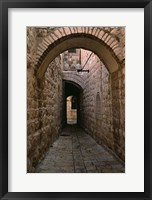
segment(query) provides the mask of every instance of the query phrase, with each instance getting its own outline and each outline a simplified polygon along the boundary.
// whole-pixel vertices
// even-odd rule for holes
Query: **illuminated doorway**
[[[66,108],[67,122],[67,124],[77,124],[77,98],[74,96],[68,96],[66,99],[66,105],[67,103]]]

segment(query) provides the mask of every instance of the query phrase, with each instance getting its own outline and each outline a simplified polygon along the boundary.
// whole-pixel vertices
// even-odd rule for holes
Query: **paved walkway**
[[[46,156],[42,162],[38,165],[36,169],[36,173],[124,173],[124,167],[115,157],[105,150],[105,148],[100,145],[98,145],[94,139],[93,139],[81,129],[78,126],[74,125],[68,125],[63,131],[58,140],[54,142],[54,143],[50,148]]]

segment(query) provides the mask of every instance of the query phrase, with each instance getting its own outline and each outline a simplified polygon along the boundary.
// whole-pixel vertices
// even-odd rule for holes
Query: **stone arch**
[[[68,79],[64,80],[66,79],[62,80],[64,81],[64,83],[72,84],[74,86],[81,92],[83,91],[83,87],[82,89],[81,84],[78,83],[73,80],[66,80]],[[71,96],[71,94],[67,95],[70,96]]]
[[[124,58],[122,46],[119,40],[111,33],[114,29],[110,32],[105,31],[103,28],[99,27],[60,27],[58,28],[57,28],[53,31],[47,36],[46,36],[38,46],[38,49],[36,55],[36,64],[38,68],[38,78],[41,78],[45,72],[48,65],[53,59],[61,53],[71,48],[83,48],[92,51],[105,63],[108,68],[110,72],[114,72],[118,70]]]
[[[64,72],[63,75],[63,80],[66,81],[70,81],[77,84],[77,85],[81,87],[82,91],[84,88],[85,87],[83,78],[78,75],[75,73],[68,72]]]

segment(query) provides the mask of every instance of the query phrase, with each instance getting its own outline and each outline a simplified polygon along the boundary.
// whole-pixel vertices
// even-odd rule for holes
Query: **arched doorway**
[[[83,92],[83,89],[77,83],[70,81],[65,81],[64,79],[64,82],[65,102],[64,110],[65,114],[65,124],[80,124],[80,117],[81,113],[80,108],[80,99]]]
[[[70,96],[66,98],[66,112],[67,124],[77,124],[77,98],[74,96]]]

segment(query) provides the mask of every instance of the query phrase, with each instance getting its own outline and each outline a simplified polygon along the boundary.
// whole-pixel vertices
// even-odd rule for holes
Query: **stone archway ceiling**
[[[45,34],[38,45],[36,56],[36,63],[38,70],[38,78],[42,78],[46,70],[49,63],[56,57],[61,53],[71,48],[83,48],[91,51],[98,55],[98,56],[108,68],[109,72],[113,73],[120,68],[125,56],[124,50],[125,52],[125,28],[123,27],[94,27],[58,27],[56,28],[49,29],[48,33]]]
[[[63,79],[64,81],[68,81],[74,83],[82,90],[83,90],[85,86],[84,81],[84,79],[76,73],[73,72],[73,73],[66,71],[64,71],[63,74]]]
[[[76,83],[68,81],[65,81],[65,97],[72,96],[74,96],[79,97],[81,89],[79,86],[79,85],[76,84]]]

